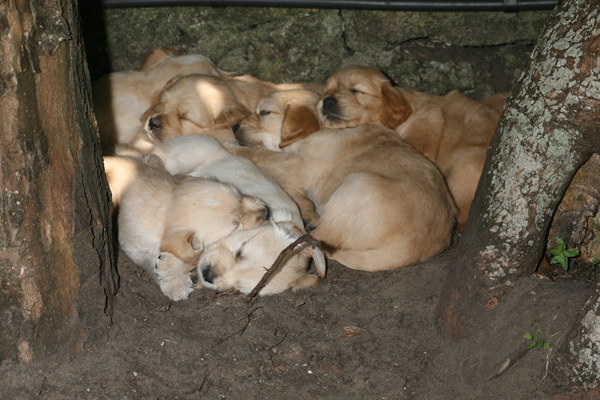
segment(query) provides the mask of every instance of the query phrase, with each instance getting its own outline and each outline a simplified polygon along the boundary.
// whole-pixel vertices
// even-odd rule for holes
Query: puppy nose
[[[202,272],[202,277],[205,282],[211,284],[213,284],[213,273],[212,266],[208,265],[210,266],[207,266],[203,267]]]
[[[329,97],[324,98],[323,103],[323,107],[326,108],[330,108],[336,105],[337,101],[338,100],[334,97],[329,96]]]
[[[239,124],[235,124],[232,128],[232,129],[234,133],[240,128],[240,124],[238,123]]]
[[[149,130],[156,130],[161,129],[162,126],[159,120],[158,120],[153,117],[151,117],[148,122],[148,126]]]

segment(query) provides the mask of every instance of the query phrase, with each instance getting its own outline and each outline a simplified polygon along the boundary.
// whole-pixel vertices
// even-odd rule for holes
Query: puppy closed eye
[[[260,116],[264,116],[272,114],[271,113],[271,112],[267,110],[261,110],[259,113]]]
[[[246,244],[246,242],[245,242],[236,250],[238,251],[234,251],[233,254],[235,259],[241,259],[243,256],[243,250]]]

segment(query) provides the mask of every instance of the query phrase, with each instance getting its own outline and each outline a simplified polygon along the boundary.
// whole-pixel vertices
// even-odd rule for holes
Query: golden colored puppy
[[[250,113],[246,107],[238,101],[236,95],[226,80],[206,75],[192,74],[176,79],[170,83],[161,91],[153,105],[142,114],[141,120],[147,133],[154,142],[160,142],[173,137],[201,134],[217,129],[230,128]]]
[[[250,230],[238,231],[210,246],[206,247],[199,260],[197,272],[204,287],[220,291],[225,291],[234,289],[247,294],[253,289],[282,251],[303,234],[299,229],[289,222],[273,223]],[[285,257],[279,268],[271,277],[266,285],[258,294],[263,295],[269,295],[279,293],[289,288],[298,289],[315,285],[319,279],[316,275],[306,274],[310,247],[306,244],[301,244]],[[317,266],[320,262],[315,259]]]
[[[508,94],[495,95],[481,102],[473,100],[457,91],[453,91],[443,96],[435,96],[409,89],[395,88],[383,74],[374,68],[357,66],[352,66],[341,69],[330,76],[325,85],[325,93],[320,100],[317,107],[322,124],[330,128],[348,128],[364,123],[380,122],[385,126],[396,131],[400,137],[436,164],[445,178],[451,193],[458,207],[458,220],[457,229],[462,232],[483,167],[486,153],[502,109]]]
[[[263,202],[253,197],[241,195],[235,186],[198,178],[176,179],[163,170],[149,166],[134,158],[106,156],[104,162],[109,186],[114,194],[113,201],[119,205],[118,225],[120,246],[130,259],[156,277],[155,268],[159,254],[166,251],[174,254],[188,264],[195,265],[203,247],[217,241],[239,229],[250,229],[264,224],[269,217],[268,209]],[[172,300],[185,300],[192,290],[192,280],[188,271],[168,279],[156,279],[162,292]]]
[[[257,164],[269,171],[279,170],[279,179],[287,179],[287,183],[304,191],[316,205],[320,220],[312,235],[323,243],[328,256],[351,268],[372,271],[393,269],[426,259],[444,250],[450,243],[455,220],[456,209],[442,176],[433,164],[398,137],[396,133],[380,124],[363,124],[354,128],[339,130],[323,129],[313,132],[320,122],[314,108],[319,95],[305,91],[283,91],[274,93],[260,101],[255,114],[243,121],[234,133],[240,144],[263,146],[272,151],[248,153]]]
[[[135,70],[116,72],[104,76],[93,82],[92,87],[95,114],[97,119],[100,135],[101,146],[104,154],[114,154],[114,147],[118,144],[129,144],[136,141],[136,135],[144,131],[139,118],[151,106],[152,100],[173,77],[195,73],[216,76],[228,76],[232,74],[222,71],[207,57],[200,55],[189,55],[177,56],[172,52],[159,49],[152,53],[143,64],[144,69],[139,71]]]
[[[142,124],[153,142],[159,142],[173,137],[202,134],[209,135],[216,129],[231,128],[244,118],[252,113],[261,98],[276,91],[295,88],[312,87],[319,88],[323,85],[303,84],[275,84],[263,81],[248,75],[225,78],[221,79],[205,75],[193,74],[173,80],[166,86],[141,118]]]

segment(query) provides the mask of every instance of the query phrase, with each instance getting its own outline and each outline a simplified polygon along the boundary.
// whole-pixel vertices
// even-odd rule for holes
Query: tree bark
[[[109,325],[117,282],[110,218],[111,208],[91,103],[89,76],[83,53],[83,43],[79,31],[79,17],[73,0],[9,0],[0,4],[0,150],[1,173],[0,222],[0,360],[15,359],[27,362],[66,349],[62,354],[69,355]]]
[[[532,54],[530,62],[517,82],[507,103],[488,152],[486,161],[463,236],[457,248],[457,257],[451,266],[443,288],[437,311],[439,326],[443,334],[457,341],[465,339],[471,330],[473,318],[483,311],[487,303],[508,291],[516,280],[534,272],[544,252],[547,234],[554,212],[578,168],[600,149],[600,80],[600,0],[567,0],[559,4],[549,18]]]

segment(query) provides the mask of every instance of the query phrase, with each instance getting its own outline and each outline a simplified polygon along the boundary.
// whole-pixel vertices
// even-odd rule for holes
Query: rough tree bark
[[[505,108],[489,150],[483,171],[463,236],[457,248],[457,256],[451,266],[442,291],[437,314],[440,329],[443,334],[457,341],[467,338],[473,327],[473,321],[489,302],[498,298],[511,287],[516,280],[534,272],[544,252],[547,234],[554,212],[578,168],[600,149],[600,0],[568,0],[560,3],[549,18],[534,50],[529,64],[515,86]]]
[[[0,211],[0,360],[10,359],[28,362],[39,357],[55,354],[58,349],[77,350],[87,340],[108,326],[117,282],[111,233],[110,204],[91,104],[89,76],[85,62],[75,0],[4,0],[0,5],[0,136],[1,190]],[[69,355],[72,351],[63,351],[61,355]]]

